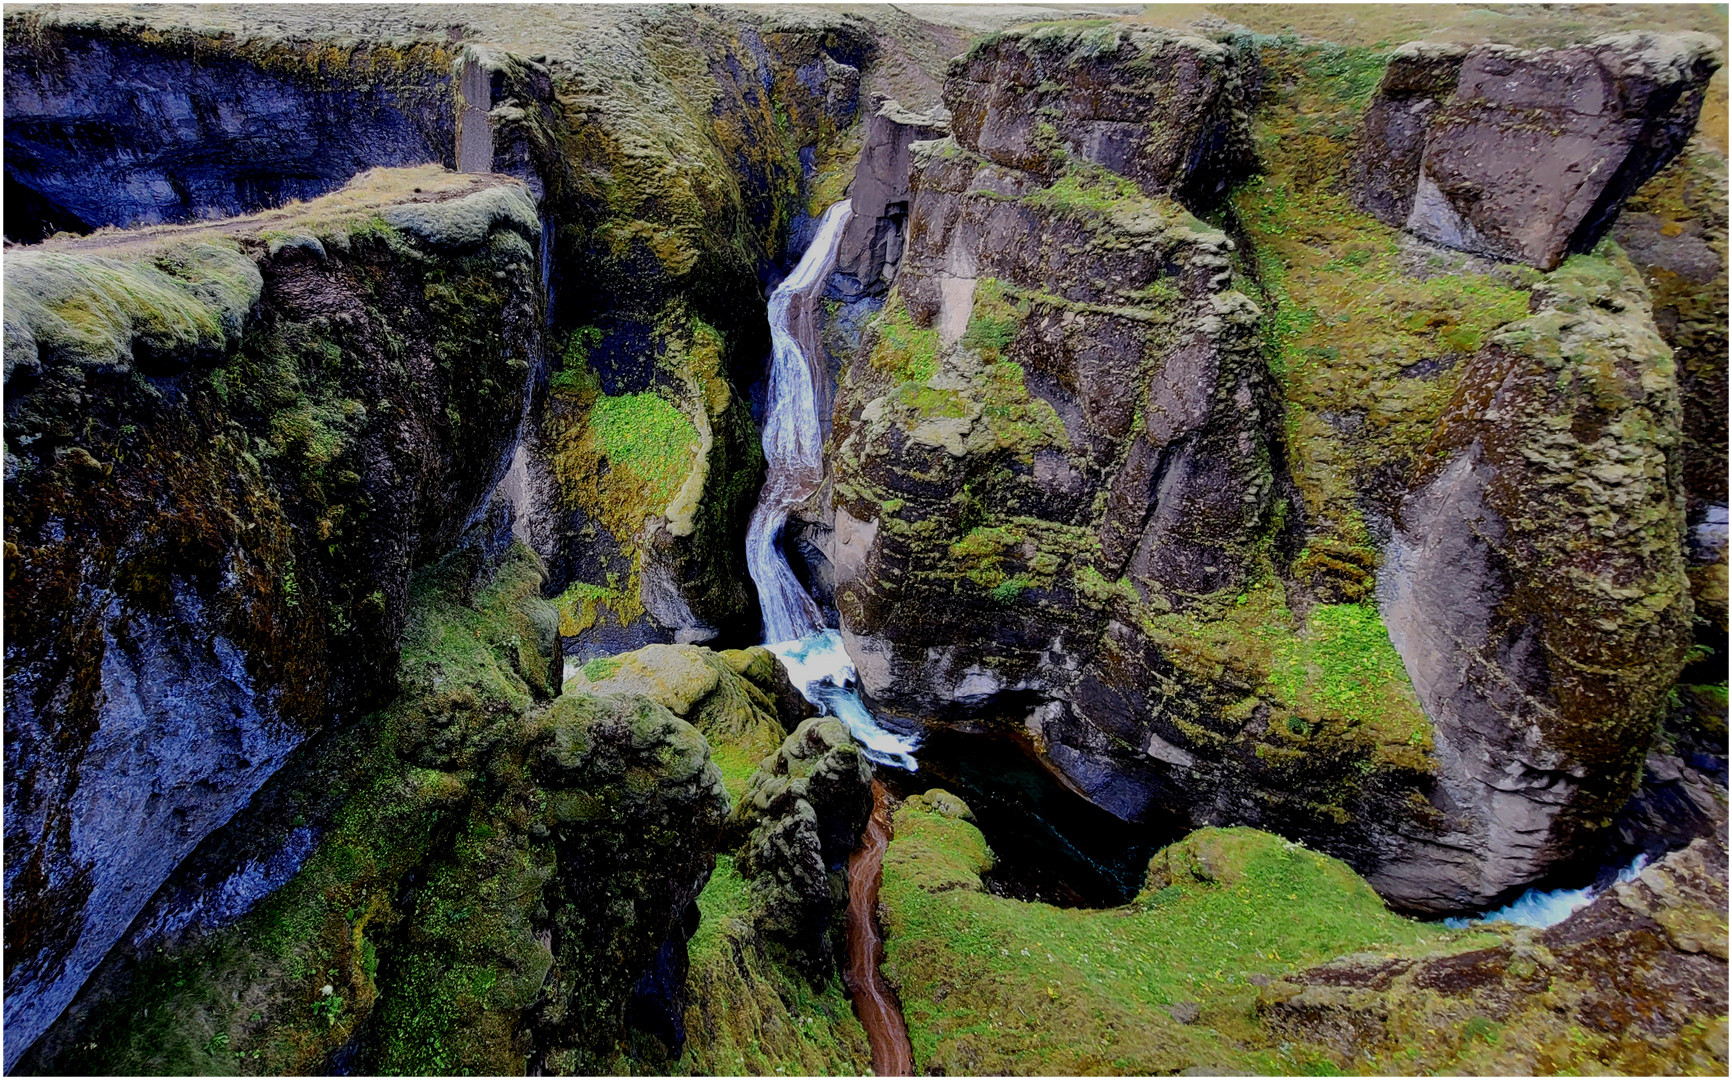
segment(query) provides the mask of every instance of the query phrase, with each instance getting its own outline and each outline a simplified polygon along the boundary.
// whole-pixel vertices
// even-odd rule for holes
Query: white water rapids
[[[1603,890],[1590,886],[1579,889],[1542,891],[1532,888],[1505,907],[1471,918],[1450,918],[1443,921],[1449,929],[1464,929],[1476,922],[1506,922],[1520,926],[1543,928],[1553,926],[1593,901]],[[1614,883],[1626,883],[1635,879],[1647,865],[1647,855],[1638,855],[1632,864],[1617,873]]]
[[[762,439],[767,466],[766,479],[749,525],[746,544],[748,570],[758,590],[764,620],[766,645],[781,660],[791,680],[809,701],[843,721],[872,761],[914,770],[917,740],[880,729],[854,689],[855,669],[837,630],[824,627],[818,607],[790,569],[778,543],[792,507],[816,492],[823,480],[822,439],[817,409],[815,340],[813,311],[834,265],[842,232],[852,212],[846,199],[826,209],[812,241],[793,272],[772,293],[768,305],[772,344],[767,407]]]

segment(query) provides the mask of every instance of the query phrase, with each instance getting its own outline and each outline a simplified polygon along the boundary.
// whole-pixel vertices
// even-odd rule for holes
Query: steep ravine
[[[859,847],[848,862],[849,888],[847,923],[847,981],[872,1048],[872,1074],[879,1076],[911,1076],[914,1062],[900,1005],[879,969],[883,952],[877,912],[884,854],[891,837],[888,791],[876,780],[873,785],[873,808]]]
[[[1522,47],[1338,45],[1172,15],[513,6],[352,9],[42,8],[6,13],[8,237],[6,321],[6,1071],[49,1074],[986,1073],[1725,1071],[1724,440],[1724,158],[1696,121],[1725,106],[1718,45],[1700,34],[1592,35],[1623,15],[1541,13]],[[1641,855],[1648,861],[1556,926],[1442,924]]]

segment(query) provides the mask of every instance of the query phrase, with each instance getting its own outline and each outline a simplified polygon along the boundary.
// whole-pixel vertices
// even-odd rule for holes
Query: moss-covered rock
[[[840,720],[816,716],[801,723],[751,777],[746,794],[735,813],[735,828],[747,832],[737,862],[739,873],[749,881],[754,902],[753,922],[775,953],[785,954],[796,969],[820,986],[834,975],[837,949],[830,936],[846,897],[846,861],[859,842],[871,810],[872,766]]]
[[[1697,841],[1627,882],[1615,885],[1583,910],[1545,931],[1501,926],[1499,939],[1474,950],[1445,956],[1362,953],[1286,976],[1260,992],[1256,1010],[1273,1035],[1319,1051],[1337,1067],[1416,1075],[1458,1072],[1537,1075],[1609,1070],[1616,1073],[1715,1074],[1725,1069],[1726,964],[1725,849],[1718,839]]]
[[[788,683],[787,675],[773,655],[760,646],[718,653],[690,645],[651,645],[630,653],[593,659],[576,668],[564,685],[569,692],[648,698],[693,724],[709,741],[711,753],[736,804],[745,797],[748,780],[764,760],[777,752],[787,734],[814,710]]]
[[[30,1059],[31,1071],[292,1073],[324,1071],[337,1063],[381,1073],[575,1071],[617,1067],[628,1040],[630,1001],[664,954],[679,955],[690,928],[682,921],[708,876],[730,803],[703,736],[653,698],[634,693],[552,695],[554,609],[540,596],[547,577],[537,557],[519,543],[500,554],[487,543],[466,546],[417,579],[399,672],[404,692],[371,720],[314,744],[267,786],[250,813],[213,837],[155,898],[135,934]],[[280,846],[290,850],[282,880],[270,881],[279,857],[247,862]]]
[[[690,965],[687,979],[686,1054],[663,1068],[672,1075],[861,1075],[870,1068],[870,1053],[865,1034],[844,991],[841,979],[833,974],[815,985],[769,946],[757,925],[758,908],[750,883],[739,874],[734,856],[723,855],[699,900],[700,924],[689,944]]]
[[[1385,51],[1276,40],[1234,43],[1258,49],[1265,75],[1252,126],[1264,173],[1236,189],[1215,233],[1178,203],[1150,196],[1132,157],[1106,162],[1082,150],[1095,114],[1029,113],[957,66],[952,89],[992,115],[957,120],[958,137],[914,146],[909,249],[894,292],[847,372],[836,418],[831,555],[842,626],[872,706],[913,719],[1018,725],[1066,782],[1127,821],[1263,824],[1347,858],[1399,904],[1428,909],[1479,908],[1602,842],[1633,781],[1688,640],[1673,365],[1630,265],[1611,249],[1541,275],[1417,243],[1353,206],[1351,146],[1389,61]],[[1512,561],[1484,591],[1507,624],[1420,630],[1463,614],[1464,569],[1414,547],[1404,501],[1467,443],[1498,449],[1519,541],[1488,540]],[[1144,78],[1120,29],[1053,28],[1034,35],[1057,51],[987,71],[1006,88],[1025,85],[1031,69],[1085,99],[1098,63]],[[1597,364],[1593,385],[1548,367],[1512,399],[1507,370],[1479,366],[1514,349],[1538,365]],[[1451,504],[1427,528],[1472,548],[1485,514]],[[1503,645],[1522,619],[1550,643],[1530,653]],[[1425,565],[1438,586],[1417,601],[1409,578]],[[1449,642],[1485,655],[1466,678]],[[1010,149],[988,151],[976,124]],[[1087,62],[1059,61],[1090,42]]]
[[[1499,331],[1467,365],[1416,476],[1415,494],[1404,504],[1383,577],[1389,627],[1433,723],[1440,759],[1455,762],[1440,771],[1442,834],[1473,835],[1482,857],[1451,871],[1429,847],[1391,862],[1392,891],[1458,892],[1463,907],[1475,907],[1526,882],[1537,871],[1591,850],[1631,793],[1691,639],[1691,605],[1684,565],[1684,502],[1679,465],[1680,417],[1673,357],[1651,322],[1645,288],[1620,252],[1574,257],[1533,290],[1534,314]]]
[[[17,787],[6,827],[22,855],[8,868],[9,1004],[18,1052],[54,1017],[177,862],[232,815],[310,733],[383,703],[394,681],[411,570],[445,552],[483,509],[515,435],[540,347],[540,284],[527,193],[491,179],[440,184],[418,196],[377,175],[353,192],[256,220],[50,244],[14,257],[5,318],[9,360],[6,428],[7,754]],[[473,199],[492,207],[457,245],[434,248],[380,219],[381,205],[414,201],[423,215],[466,214]],[[308,234],[314,245],[274,245],[274,234]]]

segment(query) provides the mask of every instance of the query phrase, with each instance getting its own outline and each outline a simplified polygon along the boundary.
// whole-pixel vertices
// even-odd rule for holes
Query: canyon
[[[5,1071],[42,1074],[585,1073],[1723,1072],[1726,1066],[1726,17],[1709,9],[1397,9],[1344,24],[1337,9],[424,5],[36,7],[5,13]],[[1592,901],[1544,928],[1478,918],[1530,891],[1593,886]]]

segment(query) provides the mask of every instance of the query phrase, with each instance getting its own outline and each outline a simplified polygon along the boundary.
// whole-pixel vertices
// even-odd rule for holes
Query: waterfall
[[[809,701],[843,721],[872,761],[912,770],[917,740],[880,729],[854,689],[855,670],[837,630],[824,627],[818,606],[795,577],[780,548],[780,537],[792,507],[810,496],[823,482],[822,436],[817,411],[817,358],[813,311],[836,260],[841,234],[851,215],[851,202],[844,200],[829,207],[820,218],[815,235],[793,272],[772,293],[768,305],[772,344],[767,407],[762,438],[767,470],[759,501],[750,520],[746,543],[748,571],[758,590],[764,621],[766,646],[780,658],[793,683]]]

